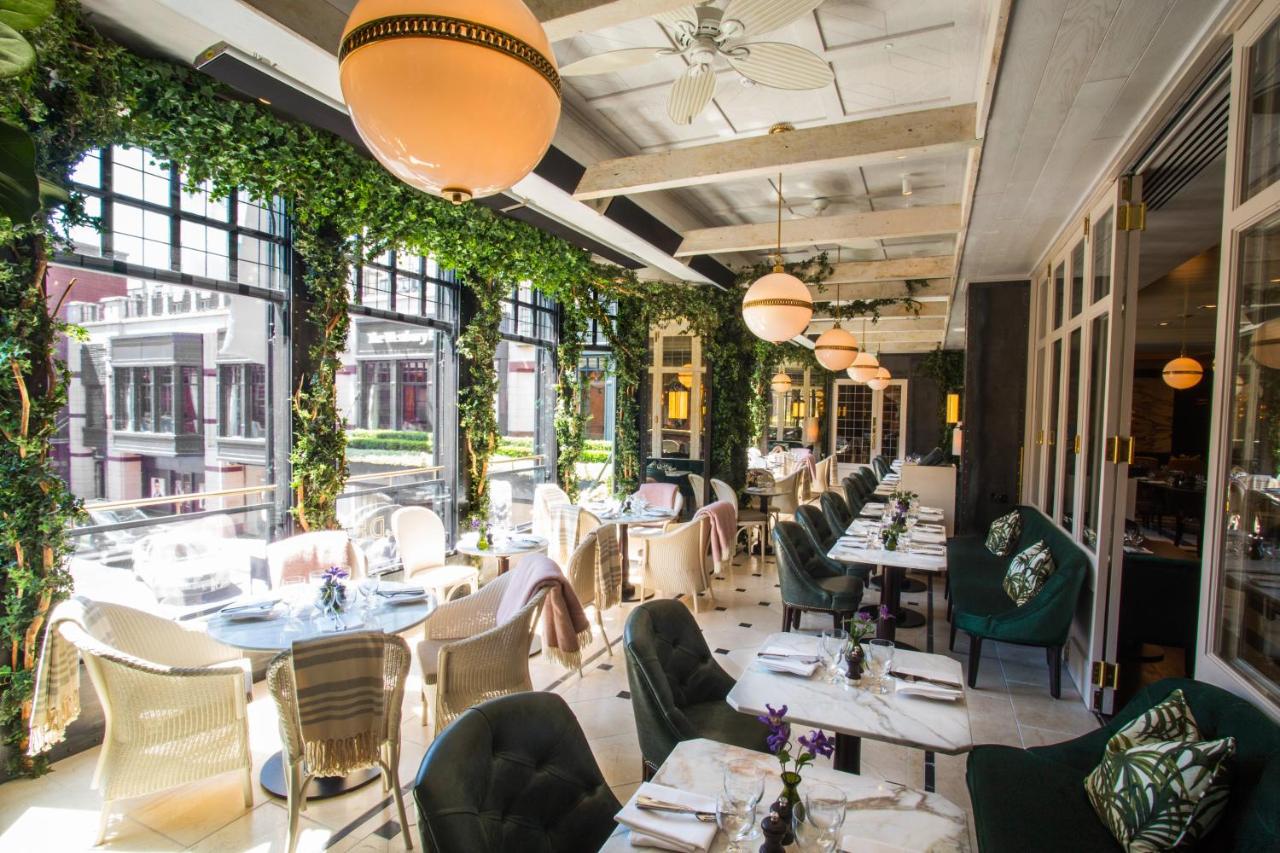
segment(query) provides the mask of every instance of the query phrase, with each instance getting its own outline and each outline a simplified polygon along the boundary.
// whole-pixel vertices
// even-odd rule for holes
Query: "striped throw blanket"
[[[110,645],[109,636],[104,636],[104,631],[110,632],[108,622],[91,600],[75,597],[58,604],[50,616],[36,673],[35,691],[29,726],[28,754],[33,756],[48,750],[65,739],[66,727],[80,715],[79,650],[75,645],[63,637],[59,629],[63,623],[74,623],[90,635],[103,638],[104,646]]]
[[[292,645],[292,660],[298,715],[308,770],[320,776],[338,776],[378,763],[380,744],[387,738],[384,681],[384,661],[385,641],[380,633],[363,631],[337,634],[299,641]]]
[[[619,548],[618,531],[617,525],[605,524],[593,531],[597,537],[596,560],[596,570],[597,584],[596,607],[601,612],[621,603],[623,583],[625,579],[622,560]]]

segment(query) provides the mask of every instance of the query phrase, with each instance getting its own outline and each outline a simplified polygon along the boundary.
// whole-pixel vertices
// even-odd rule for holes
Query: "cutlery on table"
[[[963,686],[958,683],[929,677],[903,673],[891,670],[890,675],[893,677],[909,683],[921,682],[941,687],[957,690],[963,690]]]
[[[678,814],[685,814],[695,816],[700,822],[713,822],[717,819],[714,811],[703,811],[682,804],[670,803],[642,795],[637,797],[636,807],[641,810],[666,812]]]
[[[797,654],[790,654],[767,652],[758,652],[757,657],[769,659],[791,660],[801,664],[816,663],[820,662],[817,656],[795,653]]]

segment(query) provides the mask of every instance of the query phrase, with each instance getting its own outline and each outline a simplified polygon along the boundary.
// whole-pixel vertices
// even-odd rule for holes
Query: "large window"
[[[267,428],[267,381],[265,364],[224,364],[219,366],[219,417],[218,421],[219,435],[224,436],[257,439],[265,437]]]
[[[114,369],[115,401],[114,427],[118,431],[167,434],[196,435],[202,431],[200,415],[201,399],[201,376],[199,367],[118,367]]]
[[[389,251],[367,264],[354,270],[351,279],[352,303],[366,307],[408,315],[444,320],[450,320],[456,313],[457,278],[454,272],[440,268],[433,258]]]

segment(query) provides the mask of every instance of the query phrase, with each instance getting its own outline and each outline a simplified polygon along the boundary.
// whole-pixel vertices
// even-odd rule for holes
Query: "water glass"
[[[831,683],[843,682],[838,670],[844,647],[848,640],[848,632],[842,629],[827,629],[822,631],[819,640],[819,649],[822,662],[827,673],[827,680]]]
[[[380,585],[380,575],[372,574],[363,578],[359,581],[358,588],[361,595],[364,611],[369,612],[376,610],[380,603],[378,592]]]
[[[727,853],[742,853],[742,842],[751,834],[755,824],[756,802],[721,790],[717,797],[716,808],[716,819],[718,827],[724,834],[728,842]]]
[[[810,781],[804,785],[805,796],[803,803],[798,805],[793,812],[793,829],[799,849],[808,853],[831,853],[836,849],[847,811],[847,798],[841,790],[824,782]]]
[[[732,798],[749,802],[754,807],[763,796],[766,776],[764,769],[755,761],[739,759],[726,763],[723,775],[723,791]]]
[[[882,694],[888,693],[890,689],[890,675],[895,645],[891,640],[875,638],[868,642],[868,657],[870,665],[871,673],[876,682],[878,692]]]

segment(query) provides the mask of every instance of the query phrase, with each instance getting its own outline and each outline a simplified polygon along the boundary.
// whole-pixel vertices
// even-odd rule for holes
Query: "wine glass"
[[[827,680],[832,684],[842,680],[838,672],[838,665],[842,651],[848,639],[848,632],[842,629],[826,629],[821,632],[819,640],[819,649],[824,667],[827,672]]]
[[[722,791],[717,795],[716,808],[716,822],[728,841],[727,853],[743,853],[741,842],[750,835],[755,823],[756,802],[739,795]]]
[[[805,797],[802,805],[793,811],[793,830],[800,850],[818,853],[833,853],[847,813],[847,798],[840,789],[823,782],[811,781],[805,784]]]
[[[739,759],[726,763],[723,774],[723,791],[737,798],[750,801],[753,806],[759,802],[763,795],[766,775],[764,769],[752,760]]]
[[[891,671],[895,645],[891,640],[875,638],[869,641],[869,659],[871,672],[877,684],[878,693],[884,694],[889,692],[890,682],[889,676]]]

